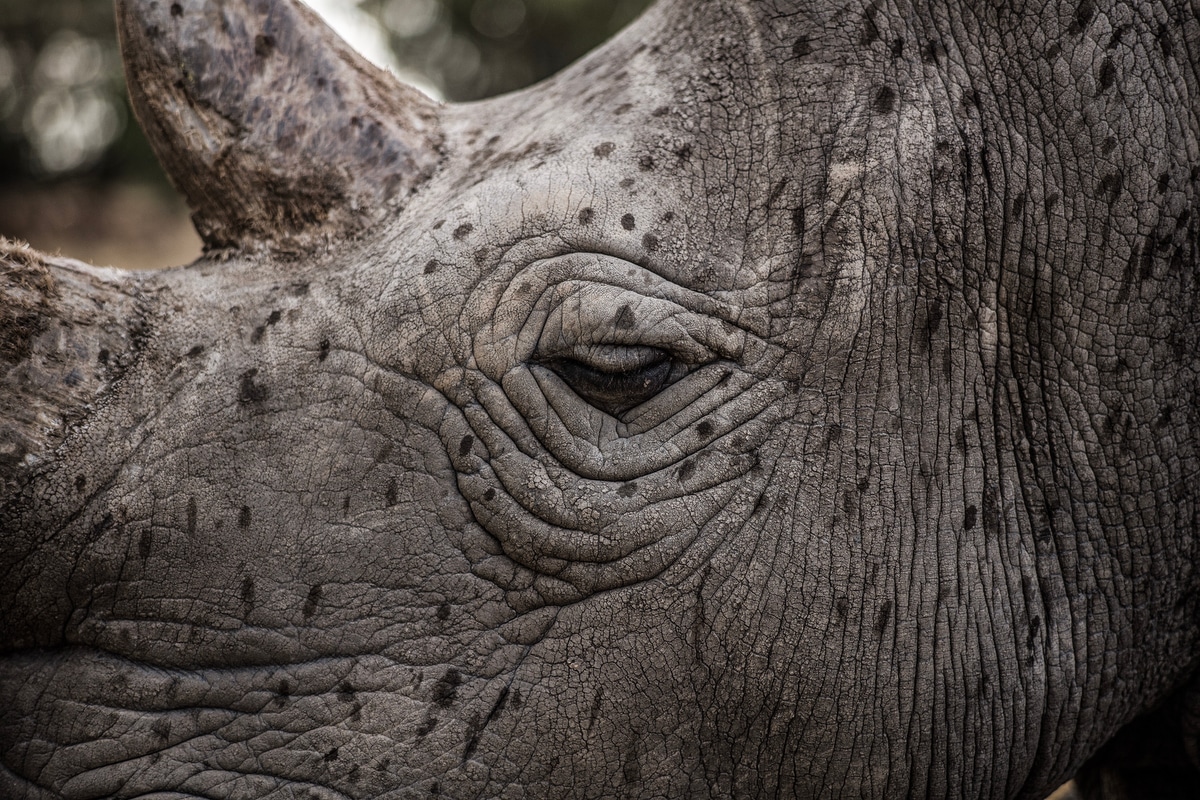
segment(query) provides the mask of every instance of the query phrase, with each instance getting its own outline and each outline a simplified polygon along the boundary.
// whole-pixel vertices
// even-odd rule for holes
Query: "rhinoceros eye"
[[[687,369],[674,361],[670,353],[658,348],[644,346],[593,345],[573,349],[569,353],[538,359],[542,364],[555,373],[582,398],[594,406],[614,416],[618,416],[652,398],[680,377]]]

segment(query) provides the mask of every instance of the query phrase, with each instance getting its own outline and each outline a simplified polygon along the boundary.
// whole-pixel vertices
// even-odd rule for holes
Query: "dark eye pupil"
[[[602,367],[566,357],[551,359],[544,363],[585,400],[598,408],[616,416],[639,405],[660,392],[668,383],[671,376],[672,364],[667,354],[660,351],[652,361],[642,358],[636,359],[641,362],[629,369],[613,369],[614,365],[606,364]]]

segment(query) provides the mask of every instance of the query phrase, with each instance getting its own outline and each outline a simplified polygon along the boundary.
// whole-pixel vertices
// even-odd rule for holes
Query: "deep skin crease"
[[[1042,798],[1073,774],[1088,798],[1198,796],[1200,604],[1197,582],[1200,111],[1200,21],[1191,2],[1042,4],[662,2],[604,48],[542,85],[482,103],[441,107],[389,82],[286,0],[118,2],[118,24],[138,118],[193,210],[209,251],[195,265],[145,274],[98,269],[6,244],[0,250],[0,765],[0,795],[17,798],[556,797]]]

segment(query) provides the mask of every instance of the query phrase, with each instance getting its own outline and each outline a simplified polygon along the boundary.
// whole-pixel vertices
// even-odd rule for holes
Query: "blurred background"
[[[40,249],[103,265],[144,268],[185,264],[199,255],[201,246],[181,202],[162,173],[128,106],[116,38],[111,0],[0,0],[0,235],[23,239]],[[477,99],[520,88],[552,74],[595,47],[637,16],[651,0],[311,0],[308,4],[368,58],[439,99],[458,101]]]

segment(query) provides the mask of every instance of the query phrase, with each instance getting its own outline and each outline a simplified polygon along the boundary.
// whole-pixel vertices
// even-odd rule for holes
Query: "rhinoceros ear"
[[[359,228],[399,205],[434,172],[440,157],[439,105],[364,60],[305,7],[292,0],[116,0],[117,20],[129,90],[135,113],[169,176],[190,202],[196,227],[209,249],[236,247],[304,250],[329,237]]]

